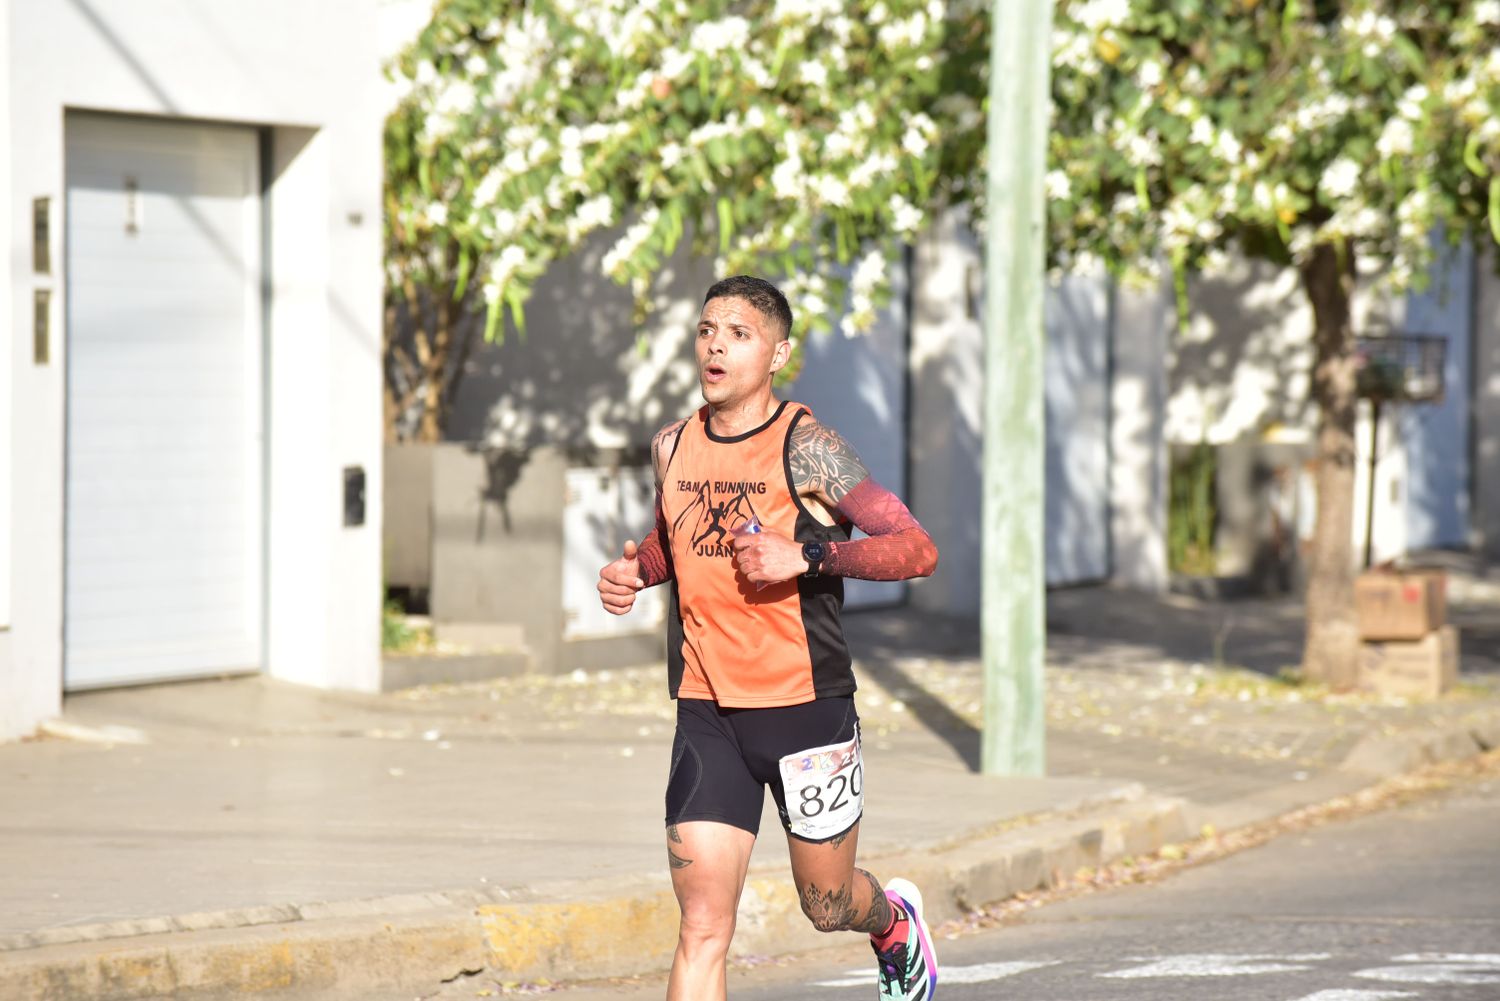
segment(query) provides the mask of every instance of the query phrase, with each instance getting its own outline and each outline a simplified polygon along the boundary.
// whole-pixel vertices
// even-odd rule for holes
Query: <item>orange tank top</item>
[[[840,619],[843,595],[842,577],[800,577],[759,589],[734,567],[731,531],[755,516],[764,528],[801,542],[846,540],[848,528],[821,524],[796,495],[787,455],[788,440],[797,421],[812,417],[807,407],[783,401],[769,421],[752,431],[732,437],[716,436],[709,428],[706,405],[684,424],[663,477],[662,500],[674,566],[668,643],[669,681],[672,697],[710,699],[725,707],[789,706],[856,690]]]

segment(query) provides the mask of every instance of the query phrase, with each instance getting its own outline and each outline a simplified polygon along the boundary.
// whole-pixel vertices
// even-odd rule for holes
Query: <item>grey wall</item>
[[[1474,459],[1474,525],[1477,543],[1491,559],[1500,560],[1500,272],[1500,258],[1492,247],[1477,261],[1476,272],[1474,318]]]
[[[1403,332],[1436,334],[1447,339],[1444,401],[1438,404],[1411,405],[1398,410],[1407,461],[1407,543],[1412,548],[1460,546],[1468,543],[1470,516],[1469,476],[1474,304],[1474,253],[1468,243],[1454,251],[1441,245],[1442,262],[1428,291],[1406,297]]]
[[[527,332],[524,338],[508,323],[503,343],[481,345],[471,356],[448,429],[447,438],[509,448],[646,445],[663,424],[690,413],[702,403],[691,349],[702,296],[713,282],[712,261],[694,257],[687,246],[680,247],[659,284],[659,306],[640,342],[631,325],[631,293],[600,274],[600,261],[619,233],[613,230],[591,238],[579,254],[555,264],[538,283],[526,309]]]

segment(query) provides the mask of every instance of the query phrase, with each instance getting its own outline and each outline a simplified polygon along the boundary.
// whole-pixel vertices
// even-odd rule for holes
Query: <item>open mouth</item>
[[[727,377],[727,373],[723,367],[715,363],[711,363],[703,367],[703,376],[705,380],[710,383],[716,383],[721,381]]]

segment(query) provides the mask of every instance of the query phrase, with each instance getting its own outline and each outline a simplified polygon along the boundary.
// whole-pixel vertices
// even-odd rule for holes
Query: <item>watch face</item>
[[[825,556],[825,548],[821,543],[804,543],[803,550],[804,558],[810,562],[814,563],[821,562]]]

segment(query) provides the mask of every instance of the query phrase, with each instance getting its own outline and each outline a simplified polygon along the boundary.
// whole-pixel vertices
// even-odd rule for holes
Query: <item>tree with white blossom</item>
[[[979,102],[986,4],[978,0],[754,0],[537,0],[523,5],[487,0],[442,0],[427,27],[390,68],[405,92],[387,128],[387,422],[397,435],[436,439],[473,339],[503,334],[503,316],[524,331],[525,304],[539,276],[601,229],[618,235],[602,261],[605,275],[632,290],[638,325],[653,307],[653,278],[683,241],[715,259],[720,273],[755,272],[775,277],[794,304],[801,335],[837,324],[849,336],[868,327],[889,295],[888,259],[922,226],[929,206],[960,195],[983,139]],[[398,328],[415,330],[409,343],[393,335]]]
[[[1312,395],[1317,407],[1317,511],[1310,559],[1304,668],[1309,676],[1341,688],[1353,684],[1359,643],[1352,609],[1357,352],[1349,305],[1358,261],[1372,261],[1386,286],[1398,291],[1424,284],[1433,267],[1435,237],[1500,241],[1500,0],[1400,3],[1393,0],[1238,0],[1234,2],[1089,0],[1062,6],[1054,40],[1054,115],[1048,181],[1051,247],[1063,267],[1085,255],[1101,258],[1117,273],[1152,278],[1163,267],[1173,275],[1184,315],[1186,276],[1231,252],[1296,268],[1314,315]]]
[[[422,413],[423,435],[436,436],[464,340],[453,334],[461,317],[480,311],[484,336],[497,336],[504,312],[523,330],[525,301],[540,274],[598,230],[620,230],[602,265],[608,277],[632,289],[639,323],[651,308],[653,279],[685,238],[716,259],[718,273],[759,272],[780,281],[801,320],[798,336],[837,323],[846,335],[868,328],[888,293],[887,260],[939,210],[966,205],[982,223],[990,4],[973,0],[441,0],[429,25],[391,68],[407,91],[387,128],[389,315],[416,319],[416,358],[389,349],[388,414]],[[1297,267],[1315,315],[1313,394],[1320,411],[1318,507],[1308,600],[1307,672],[1340,686],[1349,683],[1357,649],[1352,617],[1352,531],[1356,356],[1348,303],[1358,260],[1377,260],[1395,289],[1423,281],[1433,260],[1432,236],[1500,238],[1500,0],[1059,0],[1054,38],[1053,125],[1048,153],[1049,253],[1059,269],[1098,259],[1123,278],[1172,272],[1184,307],[1186,275],[1231,252]]]

